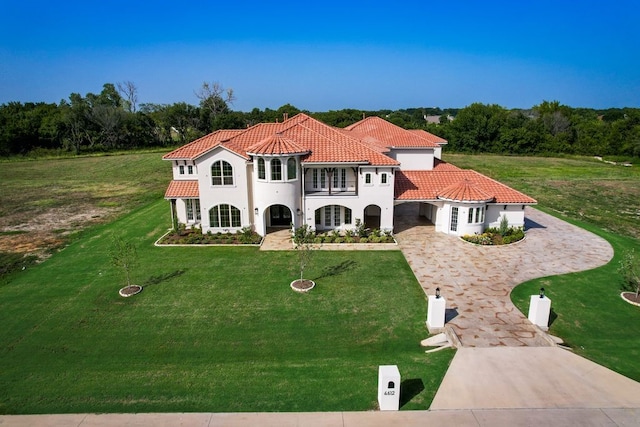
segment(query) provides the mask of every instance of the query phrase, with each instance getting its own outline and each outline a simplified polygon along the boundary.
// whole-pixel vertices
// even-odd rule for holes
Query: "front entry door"
[[[270,207],[270,226],[289,226],[292,221],[291,212],[287,206],[281,205],[275,205]]]

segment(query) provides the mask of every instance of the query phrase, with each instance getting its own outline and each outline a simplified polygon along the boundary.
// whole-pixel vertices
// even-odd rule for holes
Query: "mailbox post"
[[[381,411],[399,410],[400,390],[400,385],[401,377],[397,365],[379,365],[378,382],[378,399],[379,407]]]

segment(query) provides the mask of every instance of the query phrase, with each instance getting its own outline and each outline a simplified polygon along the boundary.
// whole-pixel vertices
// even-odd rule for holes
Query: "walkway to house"
[[[520,346],[553,346],[549,337],[531,324],[525,316],[512,303],[509,296],[511,289],[522,282],[535,278],[591,269],[606,264],[613,256],[613,250],[606,240],[586,231],[535,209],[527,207],[527,235],[523,241],[507,246],[478,246],[467,243],[456,237],[436,232],[431,223],[418,217],[418,204],[404,204],[396,207],[396,235],[399,245],[426,294],[435,294],[436,287],[440,287],[442,296],[446,299],[447,315],[446,328],[450,328],[458,337],[461,345],[467,347]]]

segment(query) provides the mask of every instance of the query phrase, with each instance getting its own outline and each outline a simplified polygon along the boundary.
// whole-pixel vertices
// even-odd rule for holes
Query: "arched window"
[[[212,207],[209,212],[210,226],[213,227],[241,227],[241,219],[240,210],[231,205],[226,204],[222,204]]]
[[[258,158],[257,162],[258,172],[258,179],[262,179],[262,180],[266,179],[266,177],[265,160],[262,158]]]
[[[287,180],[295,180],[297,177],[297,168],[296,159],[294,158],[289,158],[287,161]]]
[[[271,163],[271,180],[274,181],[281,181],[282,179],[282,164],[281,160],[277,159],[272,159],[270,163]]]
[[[218,161],[214,162],[211,168],[212,185],[216,186],[229,185],[233,185],[233,168],[228,162],[221,160]]]

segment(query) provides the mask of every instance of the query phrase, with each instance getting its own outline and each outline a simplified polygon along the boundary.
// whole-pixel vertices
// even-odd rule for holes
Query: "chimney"
[[[284,112],[286,113],[283,113],[283,122],[287,120],[288,120],[288,113]]]

